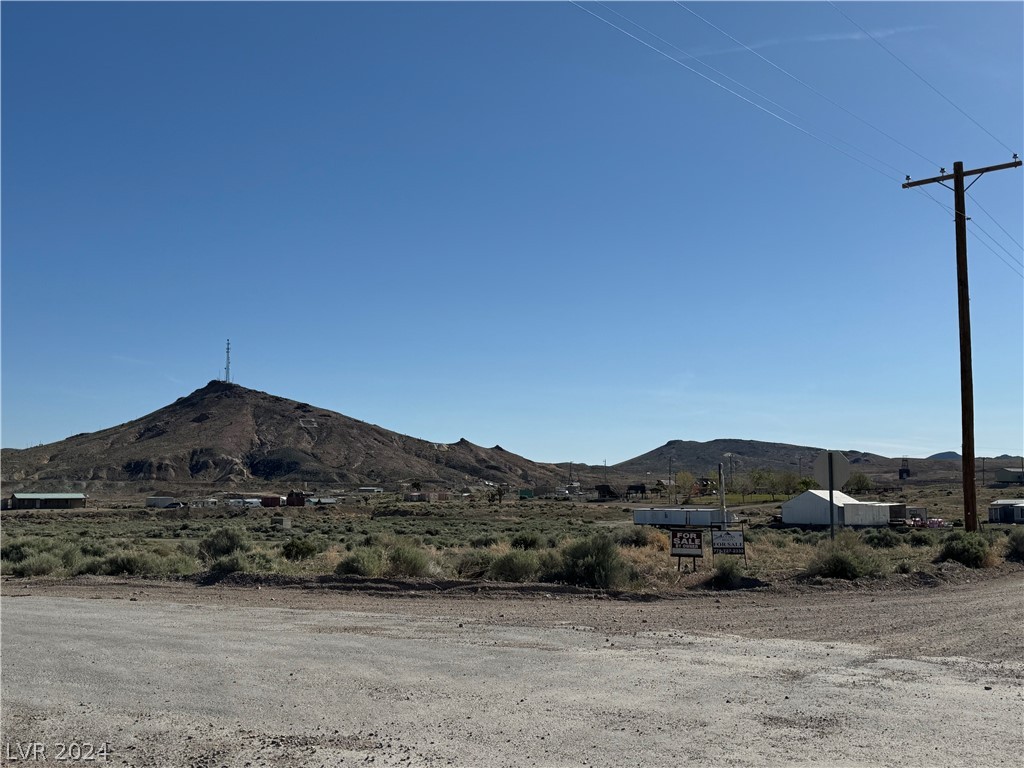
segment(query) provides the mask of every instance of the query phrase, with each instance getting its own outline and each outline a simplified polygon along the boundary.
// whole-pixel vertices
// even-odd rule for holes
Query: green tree
[[[846,483],[844,484],[843,489],[852,494],[868,492],[873,486],[871,480],[862,472],[854,472]]]
[[[687,502],[691,499],[696,481],[694,476],[690,471],[682,470],[676,473],[675,479],[678,490],[685,498]]]

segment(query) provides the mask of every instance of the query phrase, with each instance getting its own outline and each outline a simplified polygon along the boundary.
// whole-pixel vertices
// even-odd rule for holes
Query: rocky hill
[[[21,450],[5,449],[2,455],[4,492],[21,490],[108,489],[131,486],[187,487],[192,486],[272,485],[282,489],[305,483],[320,487],[392,484],[402,481],[418,481],[425,490],[433,485],[453,488],[484,481],[517,485],[554,484],[564,480],[564,471],[553,465],[535,463],[501,449],[476,446],[464,439],[452,444],[436,444],[407,436],[324,409],[228,383],[216,381],[140,419],[93,433],[76,435],[59,442]]]

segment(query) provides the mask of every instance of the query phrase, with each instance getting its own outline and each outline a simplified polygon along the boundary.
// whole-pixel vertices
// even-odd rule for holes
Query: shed
[[[996,482],[1008,484],[1024,484],[1024,468],[1000,468],[995,470],[995,478]]]
[[[86,508],[87,495],[80,493],[15,493],[9,498],[8,509],[63,509]]]
[[[791,525],[801,525],[824,526],[830,525],[831,519],[829,504],[829,494],[827,490],[809,490],[796,497],[787,501],[782,504],[782,515],[783,523]],[[839,491],[833,491],[833,498],[835,510],[835,521],[837,525],[842,524],[842,510],[845,504],[850,503],[857,504],[857,500]]]
[[[1024,523],[1024,499],[1004,499],[991,502],[988,508],[989,514],[989,522],[994,523]]]

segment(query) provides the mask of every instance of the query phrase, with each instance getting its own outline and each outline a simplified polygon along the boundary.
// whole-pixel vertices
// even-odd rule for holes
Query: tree
[[[506,488],[504,484],[500,484],[495,488],[495,493],[497,497],[497,503],[500,505],[506,492]]]
[[[782,493],[787,496],[792,496],[796,494],[800,487],[800,479],[796,472],[789,470],[785,470],[779,474],[779,486]]]
[[[862,472],[854,472],[842,488],[852,494],[868,492],[873,486],[871,480]]]
[[[677,486],[685,496],[686,501],[690,500],[693,494],[693,489],[696,482],[694,475],[685,469],[677,473],[675,478]]]
[[[754,483],[750,474],[746,473],[737,476],[732,479],[733,488],[734,492],[740,493],[742,501],[745,502],[745,497],[752,494],[755,490]]]

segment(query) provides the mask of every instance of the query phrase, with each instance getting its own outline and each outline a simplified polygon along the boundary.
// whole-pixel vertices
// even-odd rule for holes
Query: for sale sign
[[[671,556],[682,557],[703,557],[703,532],[699,530],[673,530],[671,533]]]
[[[712,531],[712,550],[713,554],[723,554],[744,555],[744,540],[742,531],[717,531]]]

